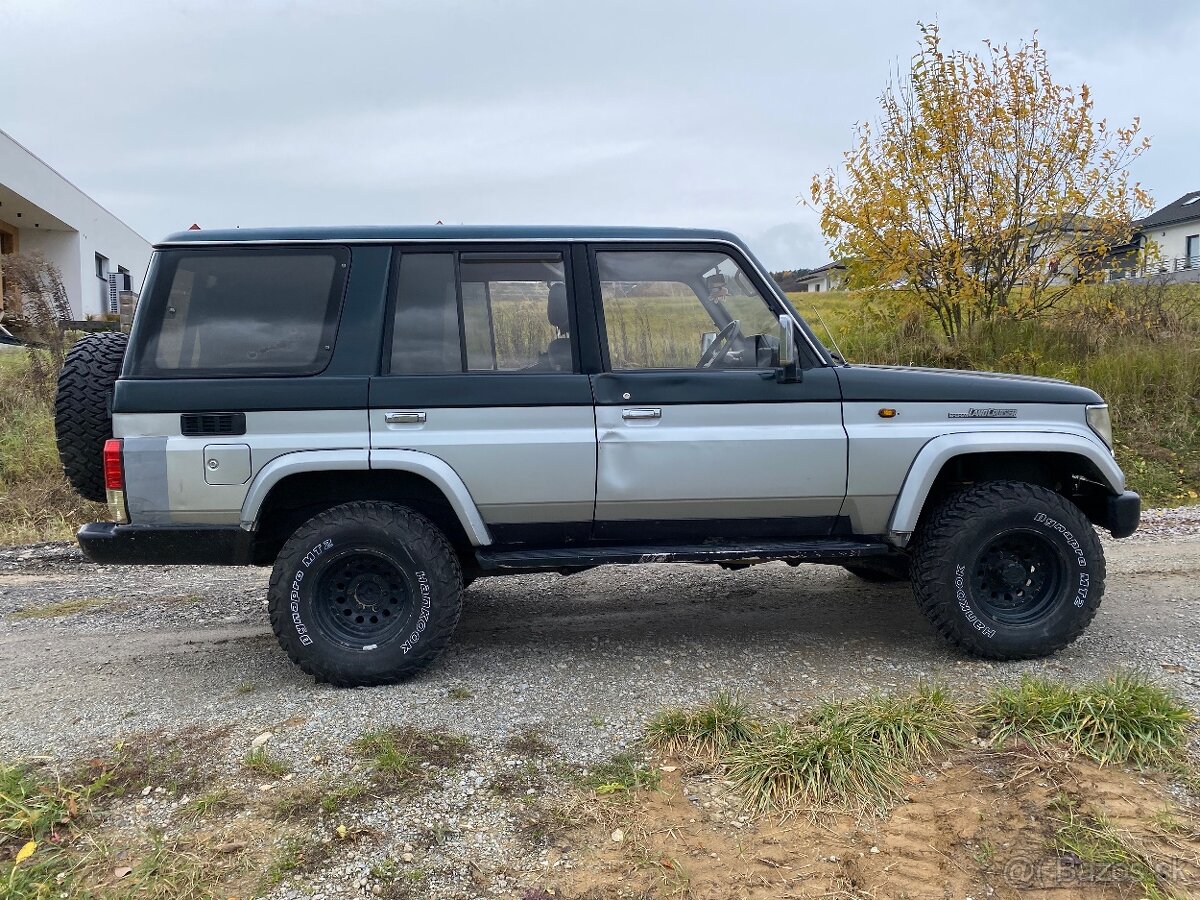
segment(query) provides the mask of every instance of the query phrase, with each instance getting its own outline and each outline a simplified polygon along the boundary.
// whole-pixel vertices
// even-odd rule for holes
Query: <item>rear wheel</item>
[[[340,686],[359,686],[394,683],[416,674],[432,664],[446,648],[460,615],[463,585],[458,559],[447,539],[431,521],[407,507],[383,502],[354,502],[323,511],[301,527],[284,544],[274,566],[268,596],[270,618],[275,635],[292,660],[318,680]]]
[[[930,514],[917,536],[912,566],[914,589],[920,606],[941,634],[959,648],[976,656],[1006,660],[1047,656],[1074,641],[1092,620],[1099,606],[1104,589],[1105,565],[1102,548],[1092,525],[1073,503],[1049,489],[1020,482],[996,481],[974,485],[948,498]]]

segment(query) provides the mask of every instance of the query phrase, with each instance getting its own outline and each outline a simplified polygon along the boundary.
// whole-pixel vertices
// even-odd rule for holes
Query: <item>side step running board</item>
[[[858,542],[835,539],[812,539],[804,541],[769,541],[666,546],[658,545],[626,546],[594,546],[563,548],[504,550],[477,549],[476,554],[480,569],[487,570],[569,569],[615,564],[633,564],[659,562],[749,564],[772,560],[782,560],[793,562],[835,563],[858,558],[883,556],[892,552],[888,544]]]

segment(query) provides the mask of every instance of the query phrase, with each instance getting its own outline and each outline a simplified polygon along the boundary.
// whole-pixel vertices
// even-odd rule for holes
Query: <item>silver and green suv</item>
[[[1136,530],[1140,504],[1113,458],[1108,409],[1093,391],[1059,381],[978,373],[849,365],[824,349],[746,247],[728,232],[631,228],[358,228],[195,231],[173,235],[157,246],[131,334],[96,334],[73,347],[60,380],[55,423],[64,469],[81,495],[108,502],[113,521],[83,526],[79,544],[96,563],[273,565],[268,612],[279,641],[297,664],[320,680],[345,686],[395,682],[424,669],[445,649],[459,616],[464,586],[478,576],[666,561],[742,566],[767,561],[837,564],[868,581],[911,580],[919,604],[941,634],[963,651],[998,660],[1051,654],[1077,637],[1096,613],[1104,587],[1104,557],[1093,523],[1122,538]]]

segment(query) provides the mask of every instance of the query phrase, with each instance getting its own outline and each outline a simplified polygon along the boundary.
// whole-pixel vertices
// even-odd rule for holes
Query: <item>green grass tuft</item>
[[[291,767],[285,762],[271,755],[264,745],[250,750],[243,759],[243,766],[250,771],[262,776],[272,778],[280,778],[291,771]]]
[[[816,725],[800,725],[784,722],[776,723],[764,730],[756,739],[733,750],[727,760],[728,778],[744,796],[748,807],[758,813],[774,811],[788,813],[801,806],[821,808],[883,808],[900,797],[901,784],[896,763],[888,758],[880,746],[844,720],[831,719]]]
[[[635,753],[625,752],[618,754],[607,761],[593,766],[584,773],[581,780],[584,786],[589,788],[601,796],[645,790],[655,790],[660,786],[662,773],[655,767],[649,766],[641,756]]]
[[[991,731],[995,743],[1019,739],[1038,749],[1059,744],[1075,755],[1086,757],[1100,764],[1123,763],[1145,766],[1176,764],[1183,753],[1195,715],[1166,689],[1136,673],[1117,673],[1100,681],[1073,687],[1039,677],[1025,676],[1017,687],[997,687],[975,713],[980,723]]]
[[[779,723],[734,747],[727,756],[728,776],[743,793],[749,806],[757,812],[790,811],[802,805],[820,808],[884,808],[900,798],[903,774],[910,768],[954,747],[965,732],[966,717],[944,688],[921,685],[914,693],[899,695],[871,695],[860,699],[824,703],[799,723]]]
[[[660,753],[673,756],[687,756],[707,760],[717,760],[739,745],[753,738],[760,726],[746,705],[730,692],[718,692],[709,702],[693,710],[667,709],[655,716],[646,727],[645,738],[648,745]]]
[[[966,718],[948,691],[942,687],[921,685],[914,693],[899,695],[873,695],[852,701],[823,704],[813,715],[812,722],[816,727],[836,727],[841,725],[878,746],[887,759],[900,761],[907,765],[923,762],[933,755],[947,751],[957,744],[965,729]]]
[[[360,736],[352,747],[357,754],[370,760],[373,766],[375,782],[382,788],[397,794],[411,790],[428,780],[431,770],[455,768],[470,756],[470,746],[466,737],[441,730],[423,731],[407,725],[369,732]]]

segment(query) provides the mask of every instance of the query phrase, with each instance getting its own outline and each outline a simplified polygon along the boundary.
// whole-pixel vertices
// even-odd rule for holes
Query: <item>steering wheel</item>
[[[732,347],[732,336],[738,328],[738,320],[730,320],[715,337],[713,341],[702,354],[696,368],[709,368],[724,359]]]

